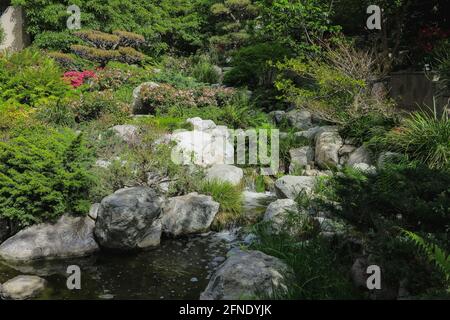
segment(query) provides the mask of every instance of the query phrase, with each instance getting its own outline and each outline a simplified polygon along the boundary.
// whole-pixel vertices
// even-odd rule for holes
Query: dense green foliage
[[[14,0],[13,3],[24,7],[28,21],[28,32],[34,37],[45,31],[52,31],[59,32],[66,29],[66,21],[69,15],[66,11],[69,5],[78,5],[81,10],[81,27],[109,32],[116,30],[125,30],[142,34],[151,44],[148,50],[156,54],[169,49],[192,50],[199,47],[204,39],[200,31],[206,17],[200,14],[203,10],[204,5],[203,1],[184,0],[180,1],[172,0],[164,0],[157,3],[151,1],[129,0],[115,0],[111,1],[103,0],[78,0],[74,1],[58,0]]]
[[[280,44],[276,43],[261,43],[255,45],[244,47],[235,52],[231,64],[233,68],[224,75],[224,82],[230,85],[247,86],[251,88],[255,88],[259,85],[271,85],[273,81],[274,67],[270,65],[270,61],[274,63],[289,55],[289,50]]]
[[[92,179],[87,172],[88,154],[83,144],[82,135],[76,135],[68,130],[59,131],[46,127],[23,129],[9,141],[0,143],[0,216],[15,220],[25,225],[56,219],[63,213],[87,214],[90,204],[88,198],[89,189],[92,183]]]
[[[416,160],[427,165],[431,168],[435,168],[439,169],[446,168],[448,169],[450,164],[450,122],[445,111],[440,117],[424,112],[417,112],[412,114],[403,121],[400,127],[396,128],[388,133],[385,137],[381,138],[382,143],[384,143],[385,148],[406,154],[410,160]]]
[[[346,271],[342,266],[349,263],[342,259],[340,253],[328,243],[324,240],[316,236],[306,242],[304,239],[294,239],[291,234],[283,233],[275,235],[270,232],[268,226],[264,224],[259,224],[254,228],[254,232],[258,235],[259,241],[252,245],[252,249],[260,250],[269,255],[277,257],[285,261],[294,271],[295,277],[288,289],[287,293],[279,292],[275,292],[273,297],[267,297],[265,298],[290,299],[345,299],[358,298],[358,293],[352,289],[351,283]]]
[[[21,52],[12,54],[0,55],[0,104],[5,103],[17,104],[26,107],[37,107],[51,103],[68,95],[70,91],[70,87],[62,79],[61,71],[55,61],[44,55],[41,52],[27,49]]]

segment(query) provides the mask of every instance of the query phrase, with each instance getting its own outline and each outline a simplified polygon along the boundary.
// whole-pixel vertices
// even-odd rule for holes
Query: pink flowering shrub
[[[81,72],[77,71],[71,71],[64,73],[64,79],[69,82],[72,86],[72,87],[76,88],[84,84],[85,80],[85,79],[94,78],[96,77],[96,74],[92,71],[86,70]]]
[[[178,89],[169,84],[161,84],[158,86],[149,86],[141,88],[141,94],[144,105],[144,109],[146,113],[153,113],[157,110],[163,112],[172,106],[191,107],[212,107],[222,106],[229,102],[236,93],[236,90],[232,88],[216,87],[218,88],[207,87],[203,87],[191,89]]]

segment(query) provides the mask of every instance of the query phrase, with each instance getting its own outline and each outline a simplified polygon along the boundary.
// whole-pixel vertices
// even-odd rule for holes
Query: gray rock
[[[270,222],[270,226],[271,232],[277,233],[283,230],[290,232],[295,233],[295,230],[291,230],[291,226],[287,226],[289,218],[288,220],[289,215],[294,214],[299,214],[298,208],[296,202],[291,199],[280,199],[271,203],[267,208],[266,212],[264,216],[263,221]],[[307,217],[306,213],[304,216]]]
[[[218,164],[233,163],[234,159],[234,146],[229,140],[229,131],[219,127],[214,129],[206,131],[195,130],[191,131],[177,131],[171,135],[171,139],[176,142],[176,146],[172,149],[171,160],[177,163],[186,165],[191,164],[195,164],[204,167],[211,165]]]
[[[133,90],[133,95],[132,108],[133,114],[137,114],[148,113],[148,111],[144,110],[144,106],[141,94],[141,88],[146,87],[155,88],[160,86],[157,83],[153,82],[145,82],[140,85]]]
[[[357,148],[353,145],[345,144],[339,149],[338,153],[339,157],[339,164],[344,165],[348,162],[351,153],[353,153]]]
[[[367,289],[367,284],[366,284],[368,276],[366,272],[368,264],[367,260],[363,258],[357,258],[351,268],[351,278],[355,287]]]
[[[347,162],[346,163],[347,165],[352,166],[355,164],[360,163],[364,163],[370,165],[371,163],[371,157],[369,151],[363,146],[361,146],[351,153]]]
[[[384,167],[386,163],[387,163],[393,160],[397,159],[401,157],[401,154],[394,152],[382,152],[379,156],[377,160],[377,166],[380,168]]]
[[[234,185],[238,185],[241,184],[244,175],[242,169],[232,165],[224,164],[216,164],[206,170],[206,175],[205,180],[217,180],[223,182],[228,182]]]
[[[254,298],[271,296],[275,291],[280,292],[287,292],[287,285],[291,279],[293,274],[292,270],[283,262],[279,259],[265,254],[259,251],[244,251],[236,249],[231,252],[228,258],[215,272],[211,278],[207,287],[200,297],[200,300],[233,300]]]
[[[187,235],[190,234],[200,233],[208,230],[216,215],[219,209],[219,203],[213,201],[212,197],[204,195],[200,195],[194,192],[186,195],[170,198],[167,201],[164,207],[162,218],[162,228],[163,232],[171,236]]]
[[[348,156],[352,153],[357,149],[354,145],[344,144],[339,150],[338,154],[340,155],[338,156]]]
[[[55,224],[43,223],[26,228],[4,242],[0,246],[0,257],[6,260],[16,262],[27,262],[40,259],[50,259],[80,257],[94,253],[99,249],[93,235],[94,221],[88,217],[76,217],[68,215],[63,215]]]
[[[267,207],[267,205],[276,199],[276,196],[272,193],[266,192],[268,193],[260,193],[249,191],[245,191],[241,194],[243,194],[243,212],[245,213],[245,217],[247,221],[256,222],[264,213]]]
[[[308,139],[310,140],[314,140],[316,136],[316,134],[320,131],[321,127],[317,126],[315,127],[314,127],[304,131],[300,131],[295,133],[295,136],[299,137],[303,137]]]
[[[338,153],[343,143],[342,139],[336,129],[332,127],[322,127],[318,134],[316,135],[315,152],[315,160],[319,167],[325,169],[331,167],[336,167],[339,163],[339,157]]]
[[[276,193],[279,198],[284,198],[295,199],[299,193],[303,191],[307,193],[311,193],[314,187],[316,179],[315,177],[301,176],[292,176],[286,175],[276,180],[275,185],[275,189]]]
[[[316,177],[321,176],[332,176],[332,171],[328,170],[320,171],[322,170],[312,169],[305,169],[302,173],[302,175],[307,176],[312,176]]]
[[[125,250],[149,248],[158,246],[160,242],[161,232],[161,222],[160,218],[163,202],[163,198],[156,193],[153,189],[146,187],[134,187],[132,188],[120,189],[113,194],[104,198],[101,202],[95,226],[95,235],[100,245],[107,248]]]
[[[23,300],[33,298],[39,295],[45,288],[47,283],[46,280],[37,276],[25,275],[20,275],[8,281],[1,286],[0,294],[3,299],[8,300]]]
[[[353,168],[360,171],[364,173],[371,174],[375,174],[376,172],[376,167],[374,166],[369,165],[366,163],[357,163],[353,165],[352,164],[352,169]]]
[[[203,120],[199,117],[194,117],[196,118],[190,118],[186,120],[186,122],[191,124],[192,125],[194,130],[205,131],[214,129],[217,127],[215,123],[211,120]]]
[[[277,110],[269,113],[269,114],[272,118],[275,123],[276,124],[280,124],[283,120],[285,116],[285,111]]]
[[[124,142],[131,143],[137,143],[139,140],[139,128],[133,125],[117,125],[111,128]]]
[[[310,111],[294,109],[286,113],[285,116],[288,121],[289,124],[293,127],[300,130],[305,130],[311,128],[312,124],[312,120]]]
[[[294,173],[295,169],[302,168],[308,165],[313,161],[314,161],[314,150],[309,146],[305,146],[303,147],[291,149],[289,151],[291,161],[290,164],[289,169],[289,173]]]
[[[99,203],[94,203],[90,208],[88,215],[91,219],[95,221],[97,219],[98,213],[98,212],[100,205]]]

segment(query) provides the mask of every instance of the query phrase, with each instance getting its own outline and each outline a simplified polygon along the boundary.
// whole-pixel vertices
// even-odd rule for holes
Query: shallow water
[[[160,248],[136,253],[116,253],[102,251],[95,255],[81,259],[41,261],[32,265],[12,265],[0,261],[0,284],[18,275],[38,275],[48,280],[48,287],[38,299],[187,299],[198,299],[202,291],[204,291],[214,270],[225,260],[226,254],[232,247],[240,245],[245,235],[238,228],[217,233],[211,233],[178,239],[162,239]],[[274,200],[274,195],[267,193],[258,198],[252,197],[244,199],[244,209],[248,217],[252,217],[256,220],[262,216],[268,204]],[[69,265],[78,265],[81,270],[81,290],[67,290],[66,280],[69,275],[66,271]]]
[[[48,282],[48,289],[37,299],[198,299],[202,291],[206,288],[212,272],[221,262],[232,245],[227,234],[212,234],[175,240],[166,238],[158,249],[132,254],[102,253],[83,259],[41,262],[32,266],[10,266],[0,262],[0,284],[20,274],[33,274],[43,276]],[[80,265],[81,271],[81,290],[68,290],[66,284],[67,279],[66,268],[72,264]]]

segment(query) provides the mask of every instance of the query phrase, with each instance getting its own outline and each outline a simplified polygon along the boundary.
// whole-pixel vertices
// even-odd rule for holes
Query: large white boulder
[[[216,128],[211,131],[202,131],[198,130],[190,131],[179,131],[172,134],[171,139],[177,143],[172,150],[171,160],[178,164],[186,164],[184,165],[195,164],[204,167],[216,164],[227,164],[234,162],[234,146],[230,143],[228,133],[224,130]]]

